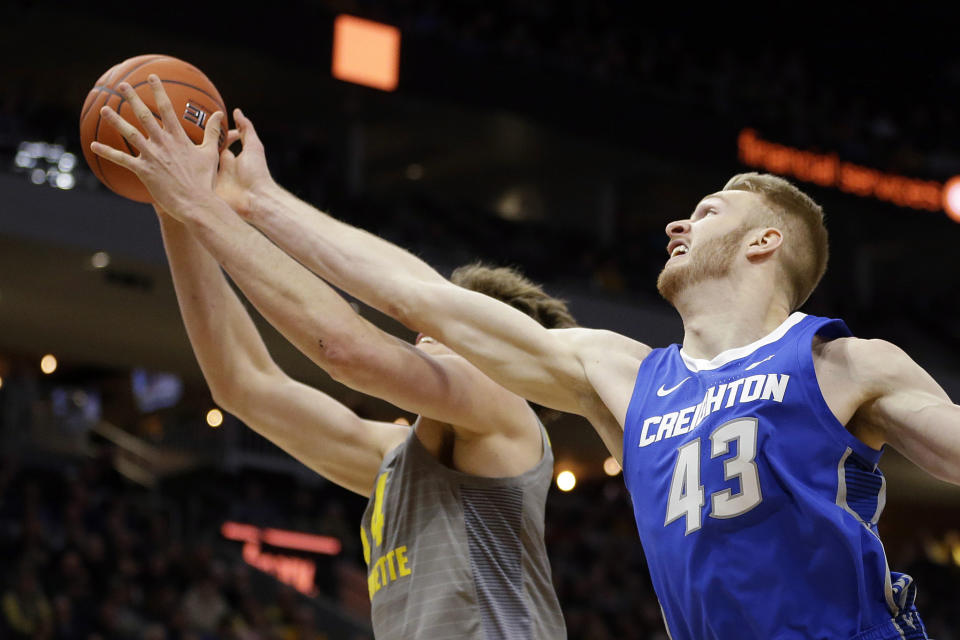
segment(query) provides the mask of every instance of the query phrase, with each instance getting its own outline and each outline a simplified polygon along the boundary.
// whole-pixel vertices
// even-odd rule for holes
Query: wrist
[[[195,194],[179,199],[176,203],[164,208],[171,217],[187,225],[204,221],[210,216],[210,212],[227,203],[212,191],[208,193]]]
[[[282,204],[286,191],[271,179],[249,189],[245,207],[238,211],[241,217],[252,223],[275,211]]]

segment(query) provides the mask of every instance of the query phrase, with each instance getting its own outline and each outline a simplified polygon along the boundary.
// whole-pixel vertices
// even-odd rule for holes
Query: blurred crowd
[[[43,465],[19,465],[15,459],[5,458],[0,469],[0,589],[0,638],[79,640],[107,639],[181,640],[324,640],[328,638],[313,606],[291,588],[270,579],[259,584],[237,553],[225,553],[216,521],[230,516],[230,508],[205,495],[205,517],[187,526],[189,506],[184,497],[168,491],[147,491],[127,482],[115,472],[106,448],[103,456],[87,461],[45,460]],[[218,490],[227,491],[228,483],[222,480]]]
[[[13,458],[2,459],[0,479],[0,637],[75,640],[327,640],[323,618],[305,597],[244,565],[237,546],[220,538],[220,525],[225,519],[336,536],[346,544],[340,560],[318,564],[317,596],[344,606],[364,570],[354,537],[365,501],[361,497],[325,484],[304,484],[287,477],[252,472],[230,477],[210,470],[148,490],[126,481],[113,468],[110,448],[104,447],[95,458],[83,460],[44,460],[42,464],[20,464]],[[547,543],[555,581],[571,640],[667,640],[621,478],[582,482],[571,493],[552,492],[547,507]],[[918,603],[933,638],[959,640],[960,569],[932,563],[911,547],[891,551],[890,566],[914,575],[919,585]],[[363,640],[362,631],[348,640]]]
[[[623,87],[665,104],[693,105],[735,132],[740,126],[754,126],[770,139],[806,149],[837,152],[846,160],[915,177],[942,180],[960,172],[959,136],[960,58],[912,41],[894,49],[887,42],[840,28],[821,38],[784,38],[769,26],[760,31],[746,15],[733,27],[673,30],[640,13],[639,5],[618,0],[584,2],[391,0],[325,0],[301,4],[388,21],[408,35],[495,65],[507,64],[568,78],[571,85]],[[116,474],[107,448],[94,460],[58,460],[56,465],[23,464],[11,456],[0,461],[0,638],[199,640],[320,639],[326,633],[314,606],[291,589],[270,581],[265,588],[234,547],[224,547],[218,527],[227,518],[336,536],[346,544],[340,560],[320,567],[317,589],[323,597],[342,602],[348,576],[364,572],[355,534],[364,500],[326,485],[303,485],[289,479],[210,474],[146,490]],[[279,181],[314,202],[335,206],[344,219],[380,234],[438,263],[453,266],[481,257],[500,264],[518,264],[537,281],[579,280],[604,293],[652,291],[651,278],[663,256],[663,234],[621,214],[613,245],[603,245],[579,232],[542,224],[509,222],[478,211],[451,211],[424,195],[407,195],[385,205],[348,193],[341,159],[314,122],[284,122],[281,135],[258,123],[264,139],[290,139],[288,148],[268,147],[270,164]],[[621,479],[581,484],[569,495],[553,491],[548,506],[548,548],[571,639],[666,639]],[[6,83],[0,97],[0,160],[7,171],[20,140],[45,139],[76,145],[76,105],[57,104],[28,83]],[[933,638],[960,640],[960,576],[956,566],[932,564],[920,548],[891,550],[890,566],[917,578],[920,608]],[[942,306],[958,302],[925,300],[907,275],[873,273],[904,293],[878,301],[858,298],[845,275],[830,299],[829,313],[853,317],[862,302],[861,329],[872,318],[911,310],[934,321],[956,317]],[[851,251],[834,257],[841,274],[859,274],[862,256]],[[3,418],[27,415],[29,407],[15,409],[7,397]],[[304,135],[284,136],[300,126]]]

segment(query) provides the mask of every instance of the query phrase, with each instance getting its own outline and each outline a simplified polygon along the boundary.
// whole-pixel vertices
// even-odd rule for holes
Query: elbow
[[[241,371],[233,370],[219,372],[215,375],[207,375],[206,378],[213,402],[220,408],[234,415],[242,418],[248,411],[250,404],[254,402],[258,391],[270,386],[270,376],[279,372],[273,372],[252,367],[248,368],[244,367]]]
[[[228,381],[221,381],[215,383],[208,383],[209,388],[213,402],[218,407],[234,415],[240,415],[244,412],[241,403],[242,399],[245,395],[239,386]]]
[[[349,387],[356,388],[362,383],[365,372],[370,368],[365,365],[369,357],[368,353],[369,349],[364,346],[362,338],[351,340],[334,339],[318,339],[317,356],[313,358],[315,363],[323,369],[334,380]]]
[[[414,329],[417,325],[417,319],[415,311],[417,305],[411,304],[409,296],[401,299],[391,298],[384,305],[382,311],[388,316],[398,321],[407,328]]]
[[[409,329],[416,331],[430,332],[431,328],[430,319],[439,315],[439,311],[434,305],[435,296],[430,294],[430,285],[424,284],[392,297],[386,301],[382,310],[385,314],[393,318]]]

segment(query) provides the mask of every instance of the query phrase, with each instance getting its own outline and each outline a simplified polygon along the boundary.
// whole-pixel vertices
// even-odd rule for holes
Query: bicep
[[[407,435],[409,427],[361,419],[348,408],[326,394],[281,374],[270,374],[250,380],[242,404],[227,408],[251,428],[324,477],[346,488],[365,496],[369,495],[384,455]]]
[[[463,358],[438,345],[439,352],[430,352],[375,329],[377,338],[360,341],[339,358],[333,377],[347,386],[387,401],[405,410],[475,432],[486,432],[510,428],[519,408],[528,406],[523,400],[498,385]]]
[[[565,412],[582,413],[582,396],[592,392],[582,364],[577,357],[576,343],[565,330],[548,330],[526,314],[492,297],[445,282],[438,284],[425,285],[405,303],[399,319],[409,327],[434,337],[464,357],[496,382],[517,394],[539,404]]]
[[[960,407],[939,394],[913,390],[906,390],[889,394],[874,401],[872,412],[879,419],[886,441],[913,462],[933,476],[960,485]]]
[[[874,389],[872,396],[860,409],[860,413],[868,418],[879,430],[884,440],[930,474],[951,482],[960,483],[960,409],[928,373],[901,350],[891,344],[877,341],[866,347],[873,350],[866,359],[874,373],[869,377]]]

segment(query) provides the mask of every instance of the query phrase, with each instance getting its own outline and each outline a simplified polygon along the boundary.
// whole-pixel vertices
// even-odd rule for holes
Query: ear
[[[783,235],[781,231],[775,228],[757,229],[751,233],[746,255],[751,262],[756,261],[762,261],[770,258],[783,243]]]

